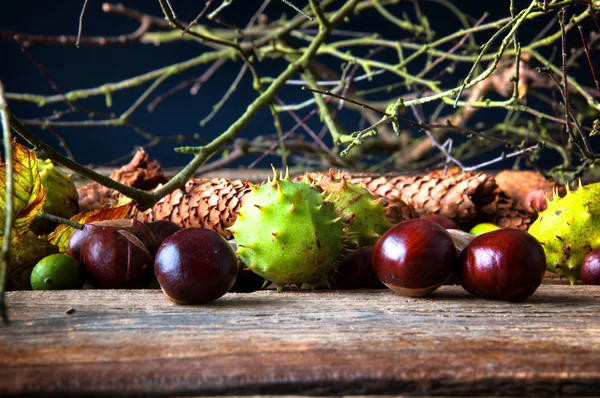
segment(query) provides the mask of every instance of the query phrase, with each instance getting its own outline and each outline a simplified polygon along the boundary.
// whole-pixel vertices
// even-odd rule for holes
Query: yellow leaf
[[[15,220],[13,225],[17,235],[22,235],[26,233],[38,213],[42,210],[46,197],[46,193],[42,185],[38,170],[38,160],[35,153],[17,142],[13,140],[13,146],[14,174],[13,178],[14,184],[14,206]],[[3,235],[5,216],[6,172],[6,163],[0,163],[0,235]]]
[[[120,205],[99,209],[84,213],[77,214],[70,219],[79,223],[86,224],[98,221],[127,218],[132,206],[131,200],[129,204]],[[75,231],[75,229],[61,223],[48,237],[49,242],[57,246],[62,253],[66,252],[70,238]]]

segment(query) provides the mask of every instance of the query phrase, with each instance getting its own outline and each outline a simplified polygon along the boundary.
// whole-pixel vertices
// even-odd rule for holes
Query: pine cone
[[[129,163],[115,170],[111,173],[110,178],[120,183],[144,190],[150,190],[163,183],[167,180],[158,161],[150,159],[148,155],[143,148],[140,148]],[[86,212],[98,209],[106,206],[116,204],[120,193],[94,182],[88,184],[78,187],[79,202],[80,212]]]
[[[481,172],[462,172],[458,169],[449,169],[445,175],[441,169],[422,176],[368,177],[352,175],[350,180],[355,183],[362,182],[369,191],[375,195],[389,198],[399,198],[408,204],[413,206],[420,217],[435,214],[443,215],[453,219],[462,226],[472,225],[479,217],[479,209],[494,201],[498,195],[499,191],[493,177]]]
[[[229,240],[233,235],[225,229],[234,223],[244,197],[252,191],[248,182],[223,178],[215,178],[213,179],[192,179],[187,182],[183,192],[179,190],[166,196],[149,210],[137,213],[137,218],[142,221],[169,220],[186,228],[193,227],[202,227],[212,229]]]
[[[490,222],[495,224],[502,228],[512,227],[527,231],[529,227],[537,217],[537,213],[534,211],[528,211],[515,199],[510,198],[504,192],[500,192],[497,198],[491,203],[485,206],[481,210],[480,222]]]
[[[390,197],[386,198],[384,197],[382,203],[386,210],[385,213],[387,219],[394,224],[400,223],[402,221],[412,219],[419,218],[419,214],[413,206],[408,204],[398,197]]]

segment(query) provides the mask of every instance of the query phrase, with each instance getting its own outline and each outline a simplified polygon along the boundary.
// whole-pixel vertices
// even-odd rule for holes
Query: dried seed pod
[[[116,181],[139,189],[150,190],[167,181],[162,170],[160,163],[155,160],[151,160],[145,150],[140,148],[129,163],[111,173],[110,178]],[[77,189],[80,211],[85,212],[116,204],[120,195],[117,191],[107,188],[95,182],[78,187]]]

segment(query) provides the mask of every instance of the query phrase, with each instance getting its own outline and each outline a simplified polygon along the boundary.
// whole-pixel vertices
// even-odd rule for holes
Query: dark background
[[[27,49],[44,67],[62,91],[95,87],[107,82],[115,82],[194,57],[206,51],[206,47],[193,41],[158,46],[135,44],[125,46],[83,47],[48,45],[33,45]],[[150,114],[146,109],[147,102],[132,115],[131,122],[157,136],[199,134],[205,142],[222,133],[233,120],[237,119],[256,95],[249,78],[244,80],[222,110],[205,127],[200,127],[199,121],[211,112],[213,104],[221,98],[239,71],[240,63],[228,62],[194,97],[186,90],[166,101]],[[83,1],[23,1],[3,1],[0,16],[0,29],[33,34],[56,35],[76,35],[79,15]],[[129,153],[135,146],[144,144],[146,140],[125,127],[59,128],[71,147],[77,160],[87,164],[101,164]],[[7,92],[31,93],[49,95],[55,94],[45,78],[13,41],[0,40],[0,76]],[[132,32],[139,26],[138,22],[120,15],[106,14],[101,9],[102,1],[90,0],[83,23],[83,35],[99,35],[110,36]],[[114,93],[112,109],[106,109],[104,97],[78,102],[78,106],[119,114],[128,108],[149,85],[148,84]],[[385,23],[374,13],[364,13],[354,23],[341,25],[339,29],[353,29],[364,33],[380,32],[385,38],[401,40],[403,33],[389,23]],[[420,1],[421,7],[428,17],[432,27],[440,36],[458,29],[461,25],[447,10],[427,1]],[[468,12],[475,20],[488,11],[490,21],[509,15],[507,1],[455,1],[455,5]],[[244,27],[262,1],[234,0],[233,4],[220,15],[229,23]],[[10,109],[20,118],[33,118],[51,114],[52,110],[65,108],[65,104],[53,104],[42,108],[30,103],[9,101]],[[149,152],[167,167],[183,166],[189,159],[189,155],[174,153],[171,149],[183,143],[160,145]],[[239,135],[246,138],[275,133],[269,111],[266,109]],[[191,21],[204,6],[205,1],[171,0],[181,21]],[[181,81],[201,75],[208,65],[189,70],[165,81],[151,98],[167,90]],[[162,15],[158,1],[137,0],[123,2],[127,6],[158,16]],[[295,12],[278,0],[272,0],[265,13],[272,19],[280,18],[284,14],[291,15]],[[301,102],[312,97],[296,86],[285,88],[281,95],[289,102]],[[260,76],[276,76],[285,65],[278,60],[259,66]],[[521,33],[523,41],[536,34],[545,26],[543,19],[539,23],[526,25]],[[39,128],[30,129],[58,149],[58,142],[53,135]],[[347,129],[356,131],[359,118],[355,113],[343,118]],[[449,84],[456,84],[467,72],[459,69],[449,79]],[[411,13],[412,5],[404,3],[390,10]],[[295,124],[288,115],[283,114],[284,131]],[[316,117],[310,124],[317,132],[321,125]],[[390,77],[386,76],[377,79],[377,85],[389,82]],[[278,160],[273,157],[267,157],[261,167]],[[237,165],[248,165],[255,157],[246,159]],[[308,1],[294,0],[295,5],[304,6]],[[527,5],[529,1],[516,1],[519,8]],[[80,120],[87,115],[83,114],[66,120]],[[297,113],[301,117],[311,110],[305,109]],[[406,91],[399,91],[393,95],[402,95]]]

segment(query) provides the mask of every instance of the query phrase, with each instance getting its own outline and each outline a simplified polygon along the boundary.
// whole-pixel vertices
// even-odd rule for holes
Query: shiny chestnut
[[[116,219],[114,220],[109,220],[96,222],[92,223],[97,226],[111,226],[121,230],[125,230],[135,235],[144,245],[153,257],[158,249],[159,245],[153,233],[146,224],[135,219]]]
[[[580,278],[583,284],[590,285],[600,285],[600,249],[595,249],[586,255],[583,261],[580,272]]]
[[[105,289],[130,288],[146,288],[153,277],[153,259],[146,247],[139,238],[131,232],[113,227],[100,227],[96,226],[81,245],[80,258],[86,269],[91,283],[96,287]]]
[[[373,248],[372,255],[372,262],[373,268],[380,281],[393,290],[398,293],[411,296],[424,296],[432,292],[449,279],[455,269],[457,258],[457,252],[452,238],[445,228],[432,221],[420,219],[415,219],[401,222],[380,237]]]
[[[546,268],[545,253],[540,243],[531,235],[526,232],[512,228],[508,228],[489,232],[475,237],[459,256],[457,275],[462,286],[470,293],[479,297],[504,300],[515,302],[521,301],[532,295],[542,282]]]
[[[159,243],[153,233],[147,225],[135,219],[116,219],[114,220],[107,220],[92,222],[84,225],[83,230],[76,230],[71,237],[67,249],[66,254],[80,261],[80,251],[83,244],[88,238],[93,231],[100,227],[112,227],[118,230],[125,230],[134,234],[145,246],[152,256],[158,248]]]
[[[234,251],[229,243],[221,236],[212,230],[201,228],[187,228],[179,231],[164,240],[157,253],[154,264],[154,270],[158,281],[163,291],[168,298],[178,304],[203,303],[218,299],[230,290],[234,284],[238,274],[238,262]]]
[[[460,226],[452,219],[446,216],[436,214],[432,214],[424,217],[422,217],[422,219],[432,221],[438,224],[447,229],[454,229],[459,230]]]
[[[81,261],[80,254],[81,248],[83,244],[89,236],[97,227],[92,224],[85,224],[82,230],[76,229],[74,233],[72,234],[67,247],[66,254],[78,261]]]
[[[362,288],[369,289],[379,289],[385,287],[377,277],[373,268],[371,259],[373,247],[372,246],[362,247],[343,256],[340,260],[335,270],[332,275],[332,280],[331,287],[335,289],[344,290],[349,290]]]
[[[183,227],[177,224],[170,221],[163,220],[152,221],[144,224],[151,230],[155,237],[158,247],[167,238],[176,232],[183,229]]]

